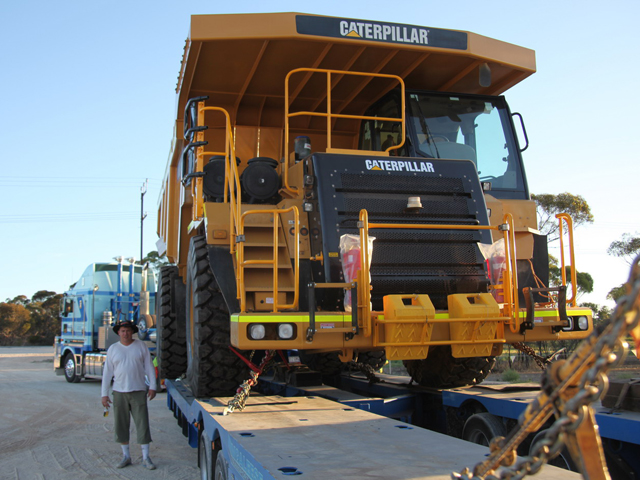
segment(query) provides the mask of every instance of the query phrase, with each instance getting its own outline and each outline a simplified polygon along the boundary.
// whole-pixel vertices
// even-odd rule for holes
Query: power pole
[[[141,222],[140,245],[140,262],[142,265],[142,259],[144,258],[143,249],[143,224],[145,217],[146,219],[147,214],[144,210],[144,196],[147,191],[148,179],[146,179],[141,188],[141,216],[140,220]]]

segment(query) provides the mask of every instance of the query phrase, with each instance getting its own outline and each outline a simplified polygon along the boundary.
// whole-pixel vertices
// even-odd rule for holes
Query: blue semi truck
[[[61,334],[54,339],[54,372],[65,377],[68,382],[75,383],[86,377],[101,377],[107,349],[120,338],[111,329],[117,322],[126,320],[133,321],[139,328],[138,338],[147,342],[153,355],[155,351],[155,275],[147,264],[143,266],[135,263],[134,259],[128,259],[129,264],[125,266],[123,257],[116,257],[113,263],[94,263],[88,266],[78,281],[65,292],[61,302]]]

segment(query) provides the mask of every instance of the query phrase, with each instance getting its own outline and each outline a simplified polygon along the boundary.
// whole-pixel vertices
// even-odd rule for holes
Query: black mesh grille
[[[429,196],[421,199],[422,207],[419,214],[406,212],[408,199],[406,194],[402,195],[386,193],[376,193],[374,197],[371,193],[361,193],[343,192],[345,211],[340,213],[356,214],[362,209],[366,209],[372,215],[385,214],[392,217],[407,217],[411,218],[424,217],[469,218],[468,198],[457,196]]]
[[[318,207],[322,214],[323,247],[326,255],[336,251],[340,236],[346,233],[358,234],[357,223],[360,210],[367,209],[370,223],[389,223],[404,224],[408,228],[394,229],[371,228],[369,234],[375,238],[371,266],[372,301],[374,309],[381,310],[384,295],[421,293],[428,294],[437,308],[447,309],[447,294],[487,291],[488,281],[485,273],[484,260],[476,244],[488,234],[467,230],[430,230],[412,229],[411,224],[456,224],[475,225],[488,223],[484,200],[473,163],[434,160],[432,173],[364,171],[361,158],[351,159],[328,155],[318,155],[314,161],[314,173],[318,178],[319,200]],[[338,281],[341,270],[339,262],[327,267],[327,281]],[[421,208],[412,210],[407,208],[408,197],[420,197]]]
[[[472,265],[477,263],[475,244],[465,243],[433,244],[435,243],[415,243],[411,244],[403,242],[376,242],[374,244],[374,249],[372,259],[373,265],[385,265],[404,264],[417,266],[422,265],[442,265],[461,264]]]
[[[354,174],[344,173],[340,176],[342,185],[342,189],[354,192],[381,193],[410,193],[419,194],[442,193],[447,194],[464,193],[464,188],[461,178],[451,178],[415,176],[400,176],[385,174]]]

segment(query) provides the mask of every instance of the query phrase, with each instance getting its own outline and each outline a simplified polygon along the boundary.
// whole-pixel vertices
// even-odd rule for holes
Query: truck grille
[[[461,230],[420,230],[411,228],[412,224],[453,224],[486,225],[488,221],[484,198],[474,166],[471,162],[429,159],[434,171],[429,173],[368,171],[363,170],[363,157],[320,154],[313,157],[313,167],[317,182],[318,227],[322,232],[322,247],[325,259],[335,258],[341,235],[349,233],[358,234],[357,223],[360,209],[368,210],[370,223],[389,223],[406,224],[407,229],[370,229],[370,235],[376,238],[373,249],[371,275],[373,309],[382,310],[382,296],[390,294],[429,294],[436,308],[447,309],[447,294],[486,292],[488,284],[482,255],[477,247],[478,242],[490,243],[490,235],[485,231]],[[327,281],[341,281],[341,268],[334,261],[328,261],[325,269]],[[406,210],[409,196],[420,196],[422,207],[418,212]]]

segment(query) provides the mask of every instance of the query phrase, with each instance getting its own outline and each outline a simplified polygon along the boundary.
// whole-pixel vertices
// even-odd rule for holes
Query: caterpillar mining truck
[[[547,239],[537,229],[536,206],[530,197],[521,154],[528,144],[520,114],[511,113],[502,93],[535,72],[534,51],[464,31],[293,13],[193,16],[177,83],[177,119],[159,204],[157,249],[173,263],[161,270],[158,282],[158,346],[161,377],[176,378],[184,375],[195,396],[232,394],[249,373],[246,364],[257,350],[298,350],[305,364],[325,374],[340,368],[340,363],[355,360],[377,366],[386,359],[403,361],[412,378],[421,385],[444,388],[482,382],[506,343],[585,338],[592,330],[592,311],[577,307],[571,218],[559,214],[562,271],[571,266],[562,286],[549,289]]]

